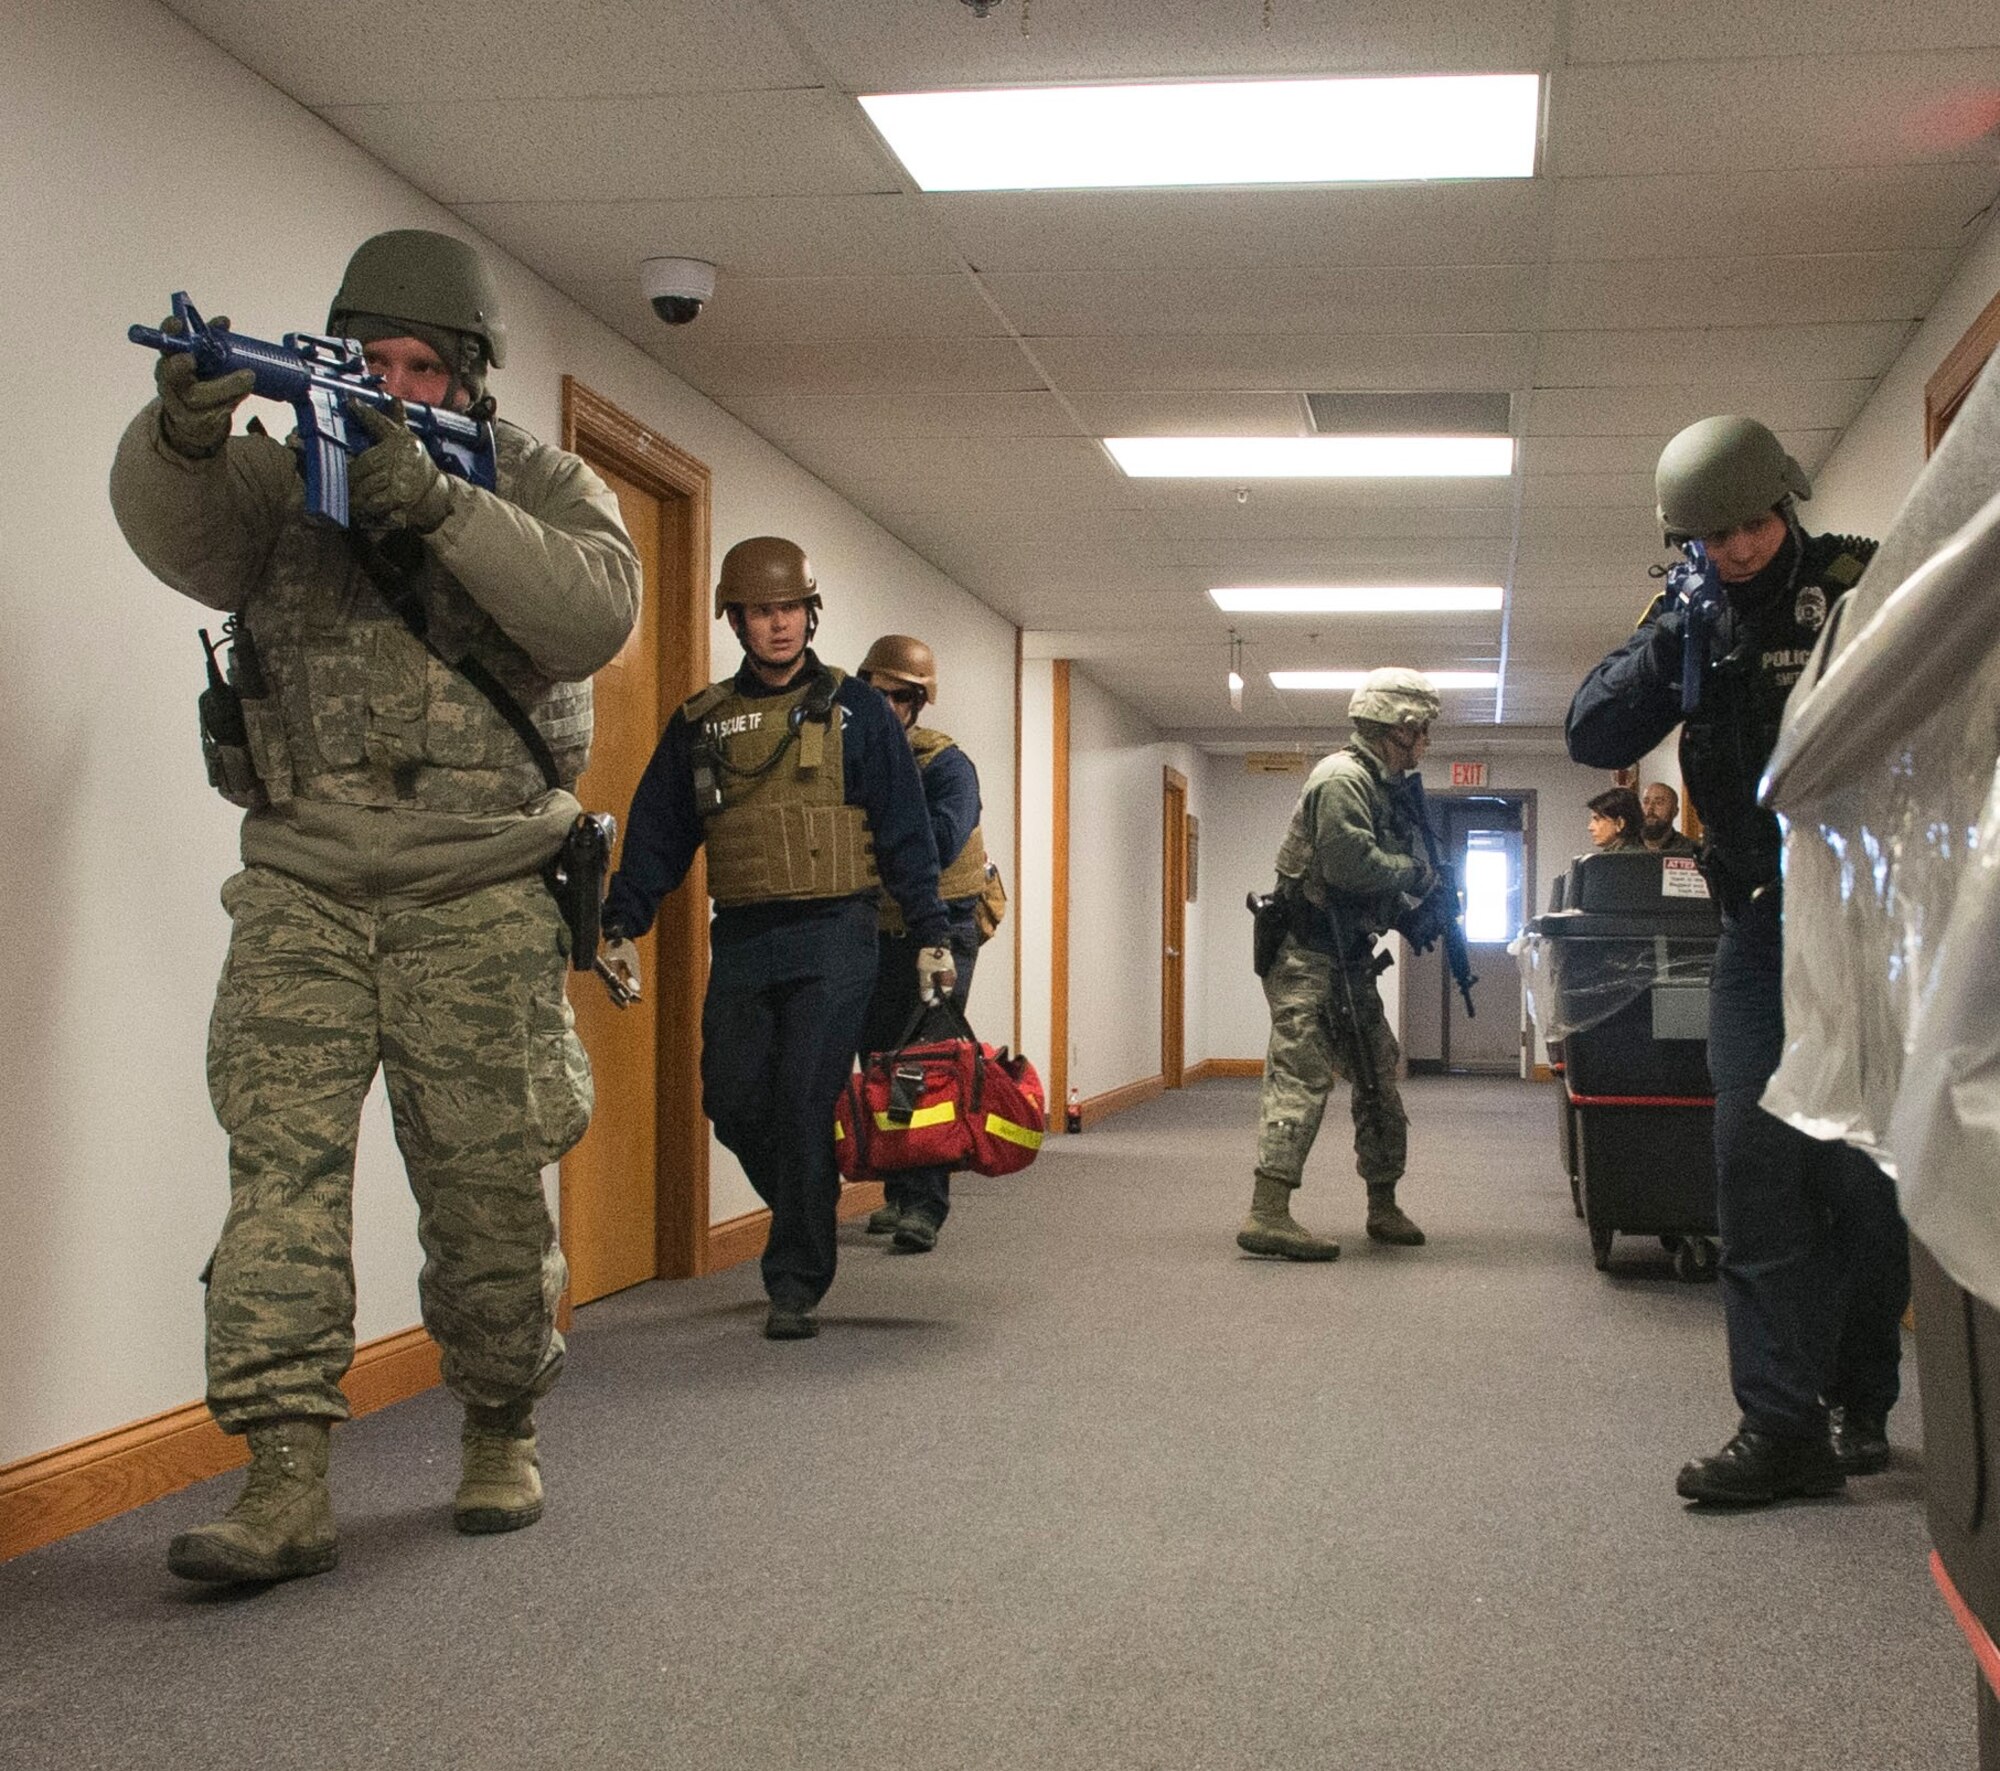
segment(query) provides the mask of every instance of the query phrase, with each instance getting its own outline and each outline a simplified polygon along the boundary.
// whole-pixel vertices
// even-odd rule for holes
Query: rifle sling
[[[563,786],[555,755],[548,741],[516,698],[477,658],[468,654],[457,659],[448,658],[430,641],[419,573],[422,561],[421,542],[407,531],[397,531],[380,543],[351,528],[346,533],[356,561],[415,639],[443,664],[456,671],[478,690],[522,741],[552,791]]]

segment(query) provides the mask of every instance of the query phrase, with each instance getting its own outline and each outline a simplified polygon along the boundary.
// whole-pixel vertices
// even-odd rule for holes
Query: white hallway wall
[[[204,787],[194,735],[198,610],[152,580],[127,551],[107,507],[105,480],[117,435],[150,392],[150,359],[123,338],[129,322],[156,319],[176,288],[263,336],[319,324],[348,253],[367,234],[398,225],[465,231],[441,210],[149,0],[76,0],[0,9],[0,188],[10,225],[0,293],[34,338],[0,356],[0,605],[8,641],[0,668],[0,811],[13,834],[0,859],[12,934],[0,963],[7,1141],[0,1159],[0,1335],[13,1352],[0,1368],[0,1464],[177,1405],[202,1393],[199,1272],[226,1205],[225,1148],[204,1094],[204,1031],[227,932],[216,889],[236,864],[235,815]],[[494,380],[508,414],[547,439],[558,436],[560,375],[570,372],[713,467],[716,550],[756,532],[786,532],[806,544],[828,596],[822,653],[850,666],[879,631],[917,631],[937,646],[953,732],[982,766],[987,834],[1000,855],[1011,852],[1013,629],[771,448],[520,267],[489,248],[511,326],[510,364]],[[359,1333],[365,1340],[416,1321],[414,1217],[378,1096],[368,1109],[356,1186]],[[990,1004],[1012,1000],[1012,943],[1000,941],[983,956],[978,992]],[[755,1206],[732,1162],[717,1152],[714,1216]],[[735,647],[718,627],[714,657],[726,669]]]

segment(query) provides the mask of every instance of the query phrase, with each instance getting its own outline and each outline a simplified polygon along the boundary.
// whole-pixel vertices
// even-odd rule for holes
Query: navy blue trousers
[[[835,1275],[840,1184],[833,1143],[835,1103],[848,1077],[876,975],[876,906],[871,896],[798,906],[797,917],[718,918],[711,926],[712,966],[703,1014],[702,1102],[720,1140],[736,1157],[773,1218],[761,1270],[772,1302],[810,1309],[824,1295]]]
[[[883,932],[879,937],[876,981],[860,1045],[860,1055],[893,1049],[916,1011],[920,993],[915,961],[921,948],[914,935]],[[904,1171],[884,1179],[886,1203],[906,1214],[923,1214],[941,1226],[950,1211],[949,1170],[941,1167]],[[949,941],[957,967],[957,983],[949,999],[964,1013],[979,946],[975,927],[953,927]]]
[[[1884,1417],[1899,1396],[1900,1321],[1909,1299],[1908,1237],[1889,1178],[1867,1157],[1846,1144],[1810,1139],[1763,1110],[1757,1103],[1782,1054],[1781,929],[1778,905],[1760,902],[1724,920],[1711,986],[1708,1058],[1717,1097],[1714,1125],[1721,1247],[1720,1270],[1732,1385],[1745,1428],[1797,1439],[1823,1435],[1828,1405]]]

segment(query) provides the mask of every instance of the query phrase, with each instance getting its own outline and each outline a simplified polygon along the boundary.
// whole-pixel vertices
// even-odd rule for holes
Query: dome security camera
[[[683,257],[657,256],[643,259],[640,269],[642,293],[647,297],[657,317],[666,325],[678,327],[694,321],[714,294],[716,267],[712,262]]]

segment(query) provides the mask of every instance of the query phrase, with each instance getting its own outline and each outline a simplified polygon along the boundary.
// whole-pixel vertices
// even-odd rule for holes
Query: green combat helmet
[[[483,392],[485,368],[504,365],[506,332],[493,279],[478,251],[459,239],[426,230],[392,230],[369,238],[353,254],[328,313],[327,332],[368,342],[404,335],[420,338],[437,351],[475,396]]]
[[[1426,724],[1438,718],[1442,701],[1430,680],[1420,672],[1404,667],[1386,667],[1372,670],[1351,698],[1347,712],[1350,722],[1366,722],[1393,728],[1407,722]]]
[[[1678,432],[1661,452],[1656,471],[1657,512],[1669,545],[1725,532],[1774,508],[1790,497],[1809,500],[1812,489],[1807,475],[1766,425],[1742,416],[1716,416],[1702,419]]]

